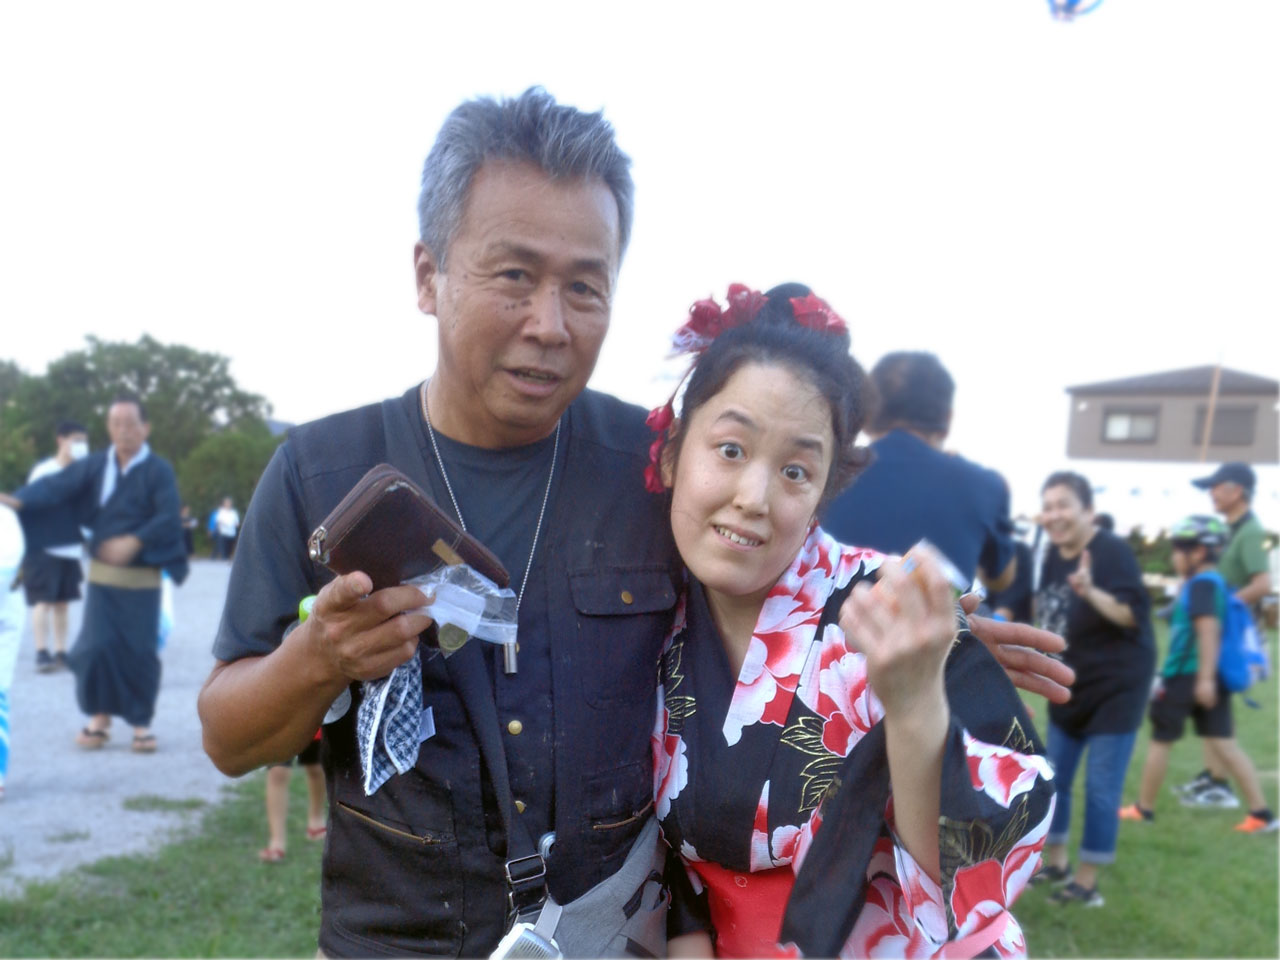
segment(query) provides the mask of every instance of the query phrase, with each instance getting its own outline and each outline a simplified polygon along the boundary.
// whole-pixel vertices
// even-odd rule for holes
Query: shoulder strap
[[[545,860],[535,845],[523,820],[516,810],[509,782],[507,762],[492,687],[479,643],[471,641],[446,660],[446,668],[467,710],[497,799],[507,845],[504,878],[507,889],[509,921],[530,918],[538,913],[547,897]]]

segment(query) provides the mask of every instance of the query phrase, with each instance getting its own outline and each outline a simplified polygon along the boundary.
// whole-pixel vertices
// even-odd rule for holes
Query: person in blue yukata
[[[26,485],[10,495],[0,494],[0,501],[20,512],[29,550],[41,548],[70,512],[77,523],[91,530],[87,601],[80,633],[67,661],[75,676],[77,703],[89,719],[75,740],[84,749],[99,749],[107,743],[112,716],[121,716],[133,729],[132,750],[143,754],[156,751],[156,737],[150,732],[161,673],[157,644],[160,620],[162,570],[180,585],[188,570],[179,516],[180,504],[174,471],[167,461],[152,453],[147,443],[150,427],[143,404],[135,395],[120,395],[111,404],[106,422],[112,446],[74,462],[59,472]]]

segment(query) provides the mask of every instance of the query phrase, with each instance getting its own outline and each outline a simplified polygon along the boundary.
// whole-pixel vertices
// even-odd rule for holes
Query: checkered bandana
[[[419,750],[423,692],[420,660],[417,656],[398,666],[388,677],[363,683],[362,696],[357,715],[357,733],[365,793],[370,796],[395,773],[403,774],[414,765]]]

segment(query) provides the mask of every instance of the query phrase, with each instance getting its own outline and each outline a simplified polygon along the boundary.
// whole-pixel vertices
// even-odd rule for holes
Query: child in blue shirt
[[[1155,800],[1167,770],[1170,748],[1182,735],[1187,717],[1192,718],[1198,737],[1212,741],[1248,801],[1250,813],[1234,830],[1246,833],[1268,833],[1280,829],[1280,822],[1266,805],[1255,768],[1234,738],[1230,693],[1217,674],[1222,628],[1226,618],[1228,596],[1217,581],[1196,575],[1214,570],[1218,555],[1230,536],[1224,524],[1215,517],[1196,515],[1178,523],[1170,533],[1174,570],[1184,581],[1172,612],[1169,646],[1149,708],[1152,731],[1136,803],[1120,809],[1120,819],[1153,821]]]

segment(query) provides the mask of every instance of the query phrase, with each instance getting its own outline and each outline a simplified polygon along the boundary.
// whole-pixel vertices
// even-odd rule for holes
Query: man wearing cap
[[[1230,539],[1217,564],[1218,571],[1240,600],[1256,613],[1258,603],[1271,589],[1268,559],[1264,547],[1265,531],[1251,508],[1257,479],[1252,468],[1244,462],[1228,462],[1221,465],[1212,475],[1192,481],[1193,485],[1209,492],[1215,511],[1224,517],[1230,528]],[[1207,741],[1205,747],[1205,768],[1191,781],[1178,788],[1185,805],[1228,808],[1238,808],[1239,802],[1226,779],[1226,767]]]

